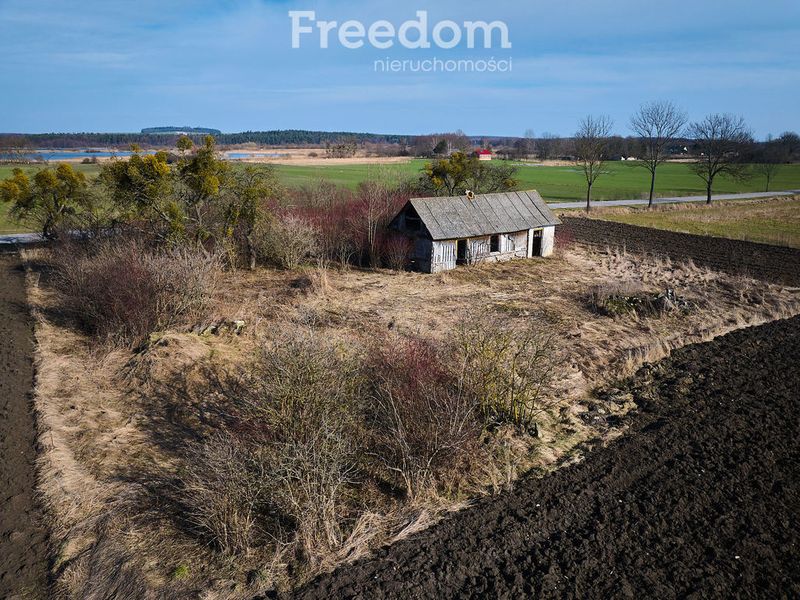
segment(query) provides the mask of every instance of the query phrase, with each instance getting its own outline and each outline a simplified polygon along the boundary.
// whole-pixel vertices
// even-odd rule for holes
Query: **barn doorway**
[[[541,256],[542,252],[543,229],[538,229],[533,231],[532,240],[532,249],[531,256]]]
[[[467,239],[457,240],[457,264],[461,265],[467,262]]]

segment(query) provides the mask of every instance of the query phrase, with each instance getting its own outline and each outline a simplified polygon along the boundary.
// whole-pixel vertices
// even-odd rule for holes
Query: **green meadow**
[[[322,179],[354,190],[360,182],[373,178],[385,178],[398,181],[417,178],[426,161],[421,159],[415,159],[405,163],[397,163],[382,165],[274,166],[281,182],[288,187],[311,185]],[[581,201],[585,194],[585,182],[579,169],[574,166],[540,166],[521,164],[516,175],[519,189],[536,189],[548,201]],[[633,163],[613,162],[605,166],[606,173],[597,180],[593,193],[593,199],[600,200],[645,198],[649,187],[649,172]],[[655,191],[659,197],[700,195],[705,193],[703,181],[691,172],[686,163],[666,163],[659,168]],[[719,176],[714,187],[714,193],[761,192],[765,190],[765,181],[759,176],[741,182]],[[772,190],[800,189],[800,164],[782,166],[771,185]],[[24,230],[20,226],[10,221],[7,215],[8,206],[0,206],[0,233]],[[99,172],[99,166],[76,164],[76,168],[93,177]],[[10,175],[13,167],[0,164],[0,180]],[[31,173],[40,167],[30,165],[22,168]]]
[[[393,178],[416,178],[426,161],[417,159],[404,164],[376,165],[350,165],[323,167],[277,166],[278,173],[284,184],[291,186],[307,185],[322,179],[353,189],[358,183],[371,177],[383,176]],[[582,200],[585,196],[585,182],[579,169],[574,166],[546,166],[520,165],[516,175],[519,189],[537,189],[546,200],[557,201]],[[593,193],[593,199],[600,200],[646,198],[649,187],[649,172],[631,163],[616,162],[605,165],[606,173],[597,180]],[[706,193],[703,181],[691,172],[686,163],[666,163],[659,168],[656,184],[656,194],[661,197],[699,195]],[[715,183],[714,193],[761,192],[765,190],[765,181],[758,176],[743,182],[720,177]],[[771,190],[800,189],[800,164],[782,166],[770,187]]]

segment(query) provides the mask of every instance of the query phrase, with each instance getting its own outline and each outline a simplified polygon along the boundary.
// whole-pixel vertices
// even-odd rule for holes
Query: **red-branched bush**
[[[387,232],[379,238],[379,244],[380,254],[386,267],[396,270],[402,270],[408,267],[413,253],[414,248],[413,241],[408,237],[402,234],[394,232]]]
[[[463,386],[461,374],[445,365],[440,347],[419,338],[388,337],[380,340],[370,351],[367,368],[372,397],[371,407],[368,413],[368,426],[372,452],[384,467],[399,480],[410,498],[417,497],[434,487],[439,476],[448,471],[454,472],[467,456],[478,440],[481,430],[477,398]]]
[[[408,199],[408,192],[400,188],[393,188],[378,182],[364,182],[355,192],[321,184],[313,188],[307,188],[295,193],[291,203],[279,210],[294,215],[313,225],[318,233],[321,258],[342,264],[354,263],[365,266],[379,266],[384,263],[392,268],[401,268],[400,264],[408,261],[404,256],[404,246],[397,239],[387,244],[389,237],[387,229],[391,220],[399,211]]]
[[[55,255],[55,282],[60,291],[65,310],[72,315],[83,330],[103,340],[121,344],[134,344],[146,338],[151,332],[173,326],[182,321],[204,317],[216,284],[218,269],[218,259],[188,248],[178,248],[171,250],[154,250],[125,237],[111,239],[78,251]]]

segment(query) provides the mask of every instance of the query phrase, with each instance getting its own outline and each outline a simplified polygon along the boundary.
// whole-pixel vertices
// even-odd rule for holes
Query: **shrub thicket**
[[[185,468],[178,473],[176,496],[194,528],[216,548],[227,553],[239,553],[266,539],[295,544],[310,563],[341,545],[353,513],[354,490],[363,473],[362,422],[363,407],[362,376],[358,362],[337,347],[314,337],[302,335],[264,344],[257,358],[243,371],[215,381],[215,393],[229,419],[225,430],[201,443],[188,447],[184,453]]]
[[[435,489],[438,478],[462,464],[477,443],[481,430],[477,397],[472,389],[465,385],[464,372],[457,360],[455,365],[448,364],[452,357],[444,355],[444,347],[416,338],[384,338],[372,348],[368,362],[371,387],[371,400],[368,416],[371,450],[392,478],[400,480],[409,499]]]
[[[364,182],[355,192],[332,188],[324,183],[305,190],[295,198],[296,202],[283,210],[312,225],[316,232],[318,258],[325,262],[334,262],[344,266],[351,264],[376,267],[404,268],[407,264],[411,249],[407,240],[390,231],[387,226],[409,198],[409,191],[401,186],[393,186],[377,181]]]
[[[537,418],[548,406],[551,400],[550,389],[555,363],[553,336],[535,323],[525,327],[512,328],[498,321],[479,316],[464,318],[456,329],[454,355],[462,357],[465,365],[465,385],[474,391],[480,401],[481,409],[488,425],[508,423],[531,432],[536,432]]]
[[[162,330],[190,320],[204,318],[216,283],[219,263],[216,258],[188,248],[153,249],[135,241],[122,237],[102,241],[83,247],[69,246],[67,251],[54,253],[55,267],[55,282],[65,309],[73,316],[84,331],[105,341],[122,344],[134,344],[141,341],[154,331]]]
[[[263,345],[257,358],[244,369],[215,385],[213,394],[226,417],[223,431],[185,450],[176,488],[187,519],[203,539],[226,553],[240,553],[273,539],[293,546],[305,562],[316,564],[344,545],[360,515],[394,503],[412,504],[432,495],[460,494],[492,457],[484,441],[498,422],[529,428],[545,407],[550,374],[549,342],[535,333],[514,333],[485,319],[465,321],[452,344],[393,334],[374,335],[361,354],[311,333],[281,336]]]

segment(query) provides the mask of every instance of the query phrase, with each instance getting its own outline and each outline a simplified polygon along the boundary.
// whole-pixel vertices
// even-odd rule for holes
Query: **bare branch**
[[[710,114],[700,121],[692,123],[687,130],[687,137],[693,138],[699,157],[690,167],[707,185],[707,204],[711,203],[713,182],[717,175],[723,174],[736,179],[745,179],[748,175],[747,166],[742,160],[743,151],[753,140],[752,134],[742,117],[729,114]]]
[[[582,169],[587,183],[586,209],[589,213],[591,206],[591,189],[598,177],[605,172],[602,169],[607,156],[607,146],[613,123],[609,116],[594,116],[590,115],[582,120],[579,129],[575,135],[575,147],[578,166]]]
[[[642,105],[637,112],[631,119],[631,128],[640,139],[641,144],[639,165],[646,167],[651,174],[651,182],[648,206],[652,207],[657,167],[667,159],[666,152],[667,148],[680,133],[686,124],[687,118],[686,114],[670,102],[666,101],[659,101]]]

